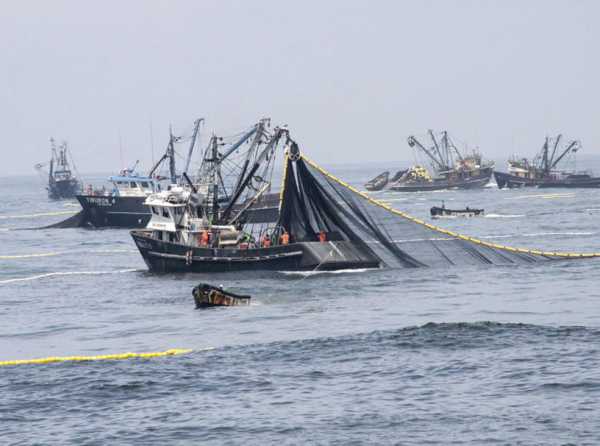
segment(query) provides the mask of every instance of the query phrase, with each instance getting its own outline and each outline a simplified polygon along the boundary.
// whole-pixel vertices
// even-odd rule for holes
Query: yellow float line
[[[60,362],[79,362],[90,361],[113,360],[118,360],[144,358],[152,358],[166,356],[171,356],[185,354],[192,352],[192,349],[171,349],[161,352],[135,353],[130,352],[126,353],[102,355],[90,356],[77,356],[55,357],[51,357],[23,360],[14,360],[0,361],[0,366],[28,365],[35,364],[46,364]]]
[[[311,166],[327,177],[353,192],[357,194],[371,203],[380,207],[394,214],[432,230],[449,236],[474,243],[483,246],[511,252],[558,258],[589,258],[600,257],[600,253],[577,253],[551,252],[535,250],[524,248],[516,248],[487,242],[438,227],[411,216],[367,195],[353,187],[347,183],[331,174],[322,168],[313,161],[301,154],[301,158]]]

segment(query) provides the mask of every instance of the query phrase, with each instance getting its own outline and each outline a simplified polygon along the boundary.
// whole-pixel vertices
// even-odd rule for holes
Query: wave
[[[484,218],[521,218],[526,216],[523,214],[501,214],[489,213],[491,214],[486,214],[485,213]]]
[[[278,271],[278,273],[288,276],[295,276],[310,277],[318,275],[329,275],[342,274],[357,273],[361,273],[372,270],[376,269],[378,268],[361,268],[359,269],[346,269],[331,271],[324,271],[326,270],[321,271],[317,270],[311,271]]]
[[[479,236],[476,238],[483,239],[508,238],[521,237],[530,237],[553,236],[589,236],[596,235],[596,232],[540,232],[538,233],[527,233],[509,234],[489,235],[485,235]]]
[[[519,200],[533,198],[542,198],[546,199],[563,198],[568,198],[577,196],[575,192],[566,193],[544,194],[536,194],[522,195],[514,197],[504,197],[505,200]]]
[[[122,269],[124,270],[106,271],[77,271],[55,272],[48,273],[32,276],[27,277],[13,278],[0,281],[0,285],[18,282],[24,282],[59,276],[86,275],[96,275],[115,274],[119,274],[133,272],[144,271],[137,269]]]

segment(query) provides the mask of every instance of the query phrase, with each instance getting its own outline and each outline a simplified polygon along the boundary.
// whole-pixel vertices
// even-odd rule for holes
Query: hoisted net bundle
[[[353,242],[381,260],[382,264],[389,267],[432,267],[482,265],[509,265],[526,264],[563,258],[600,257],[600,253],[585,254],[549,252],[509,247],[483,241],[442,229],[410,216],[368,196],[335,177],[304,156],[297,154],[296,160],[288,159],[282,195],[281,226],[298,241],[315,240],[320,231],[325,231],[331,240],[344,240]]]

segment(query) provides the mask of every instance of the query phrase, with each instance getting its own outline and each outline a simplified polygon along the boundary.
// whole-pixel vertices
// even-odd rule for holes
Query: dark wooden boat
[[[251,297],[250,295],[240,295],[229,291],[225,291],[222,287],[217,287],[205,283],[201,283],[193,289],[192,294],[197,308],[201,308],[221,306],[242,306],[249,305]]]
[[[430,210],[431,217],[435,219],[438,218],[470,217],[484,215],[484,209],[474,209],[467,207],[464,209],[449,209],[442,205],[441,207],[434,206]]]
[[[380,191],[388,184],[390,172],[389,171],[385,171],[365,184],[365,189],[369,191]]]

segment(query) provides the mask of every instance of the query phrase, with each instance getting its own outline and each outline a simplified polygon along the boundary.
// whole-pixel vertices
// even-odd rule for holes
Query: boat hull
[[[484,209],[471,209],[469,208],[457,210],[444,208],[445,207],[435,207],[435,206],[430,209],[431,218],[437,219],[440,218],[445,218],[468,217],[474,217],[484,215]]]
[[[378,191],[383,190],[388,183],[389,179],[389,172],[384,172],[365,184],[365,189],[368,191]]]
[[[196,247],[156,239],[152,237],[152,232],[147,230],[133,230],[131,234],[142,256],[150,271],[160,273],[186,272],[207,273],[260,270],[267,271],[325,271],[351,269],[376,268],[380,267],[380,261],[370,253],[353,243],[344,241],[316,242],[303,242],[262,248],[244,249]]]
[[[600,187],[600,177],[591,177],[587,176],[572,178],[559,179],[543,178],[535,179],[519,177],[517,176],[502,172],[494,172],[494,176],[497,184],[500,189],[507,187],[508,188],[536,187],[543,188],[596,188]]]
[[[490,169],[489,171],[477,176],[452,181],[444,180],[436,180],[426,183],[399,183],[393,185],[388,189],[399,192],[413,192],[434,191],[450,189],[476,189],[485,187],[491,179],[492,172]]]
[[[145,196],[108,196],[86,195],[77,195],[77,199],[82,206],[83,212],[82,226],[88,226],[97,228],[108,227],[139,228],[145,227],[151,218],[151,214],[148,207],[143,204],[146,198]]]
[[[538,186],[540,188],[600,188],[600,178],[591,177],[587,179],[568,180],[570,179],[560,180],[546,180],[539,183]]]
[[[133,229],[146,227],[151,217],[148,206],[144,205],[146,196],[109,196],[87,195],[77,195],[76,197],[83,209],[83,217],[80,225],[97,228],[114,227]],[[246,222],[251,223],[269,223],[277,221],[279,213],[277,202],[270,199],[266,201],[260,201],[245,212]],[[234,209],[238,209],[243,205],[237,205]]]
[[[55,200],[64,199],[68,199],[75,198],[76,194],[79,192],[81,187],[79,182],[76,179],[72,178],[71,179],[52,181],[48,186],[48,197]]]

